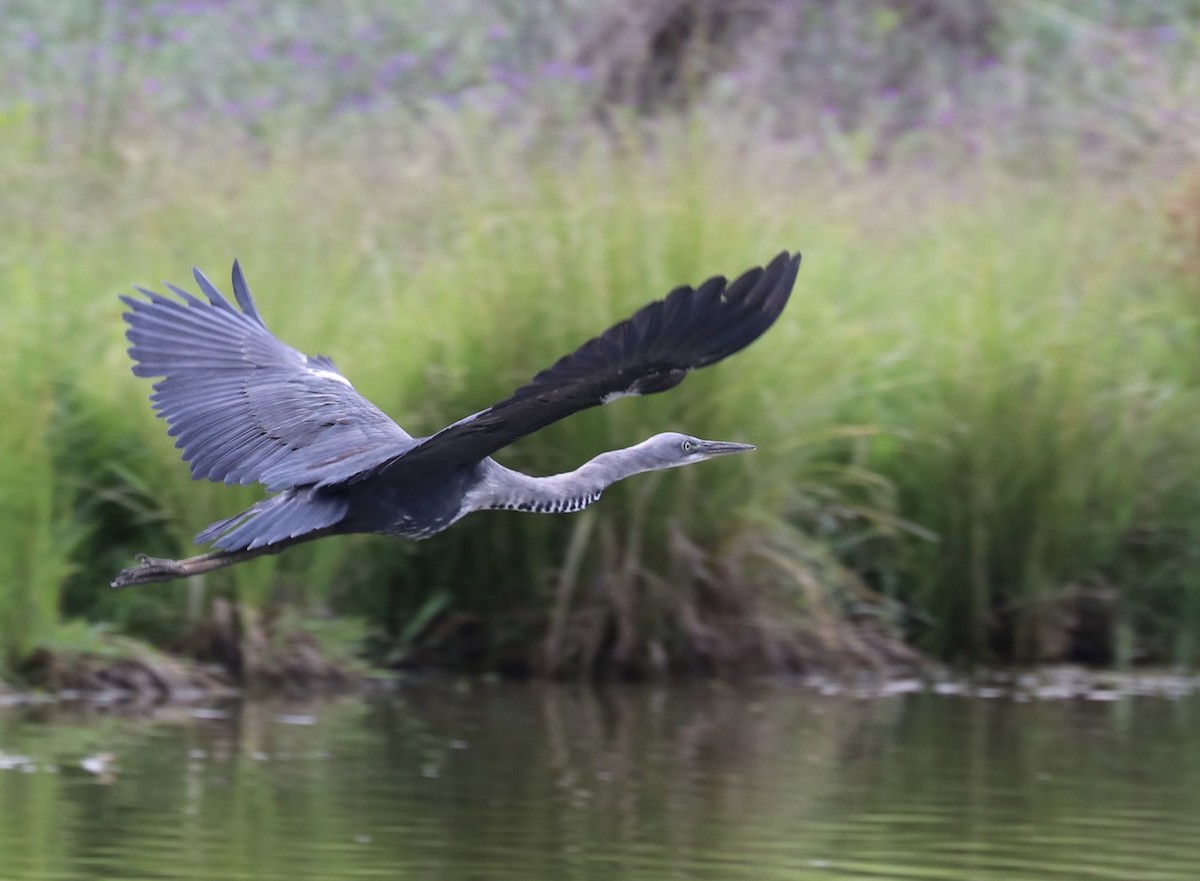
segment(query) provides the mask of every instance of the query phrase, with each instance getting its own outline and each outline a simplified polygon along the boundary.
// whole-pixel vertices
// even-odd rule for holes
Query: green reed
[[[1161,625],[1162,569],[1192,558],[1191,482],[1179,462],[1197,455],[1193,374],[1178,363],[1179,350],[1196,317],[1163,270],[1157,217],[1138,216],[1139,235],[1128,235],[1129,207],[1079,184],[1068,201],[1037,192],[936,209],[923,230],[900,233],[889,280],[867,296],[882,310],[881,294],[895,305],[881,314],[882,330],[893,337],[887,361],[865,385],[885,388],[866,399],[895,437],[877,445],[867,464],[896,483],[901,514],[937,535],[936,542],[915,542],[896,559],[908,600],[931,617],[924,643],[942,654],[1031,660],[1060,654],[1090,613],[1106,619],[1112,655],[1134,661]],[[1193,587],[1183,578],[1168,591],[1182,610],[1194,603]]]
[[[60,391],[50,353],[39,346],[55,316],[40,309],[29,275],[17,268],[5,274],[5,320],[0,326],[0,403],[4,416],[0,421],[0,524],[4,548],[0,558],[0,657],[6,665],[22,660],[52,632],[58,622],[58,591],[71,570],[71,554],[82,527],[71,517],[72,485],[57,474],[51,446],[60,418]]]
[[[947,658],[1059,658],[1092,615],[1104,657],[1193,659],[1200,629],[1200,595],[1191,578],[1200,501],[1188,480],[1200,458],[1195,421],[1195,304],[1167,277],[1155,213],[1131,219],[1121,194],[1067,179],[1053,192],[992,171],[953,184],[917,176],[829,181],[768,149],[734,156],[699,131],[536,159],[504,137],[437,119],[420,133],[375,122],[330,147],[283,146],[269,158],[249,147],[147,142],[125,161],[82,164],[46,158],[14,117],[0,170],[11,227],[0,247],[6,294],[4,370],[3,466],[6,470],[0,632],[11,657],[27,652],[61,615],[114,621],[126,630],[176,645],[213,592],[256,606],[366,615],[388,644],[456,662],[560,672],[789,666],[835,646],[864,661],[874,657],[840,623],[869,617]],[[560,355],[675,285],[759,263],[786,247],[806,253],[793,302],[772,332],[739,357],[695,375],[671,394],[627,401],[576,416],[502,452],[505,464],[540,474],[571,469],[597,453],[669,429],[758,444],[756,454],[622,483],[586,514],[561,518],[498,512],[472,516],[443,536],[417,544],[360,536],[321,542],[190,584],[169,584],[112,594],[105,582],[137,552],[190,554],[193,533],[259,498],[257,490],[194,482],[145,400],[150,385],[129,375],[116,294],[164,278],[187,285],[194,264],[227,290],[229,262],[239,256],[269,327],[298,349],[332,355],[358,389],[418,435],[496,401]]]

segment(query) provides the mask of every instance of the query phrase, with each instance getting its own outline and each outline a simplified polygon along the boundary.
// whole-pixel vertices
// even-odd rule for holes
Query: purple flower
[[[364,112],[370,109],[372,104],[370,96],[362,92],[353,92],[340,99],[337,103],[337,110],[347,112]]]
[[[320,57],[309,42],[301,40],[293,44],[289,51],[289,56],[294,64],[301,67],[307,67],[316,66]]]
[[[434,76],[440,78],[448,77],[454,66],[454,56],[450,51],[442,49],[438,51],[432,59],[432,67]]]
[[[178,0],[176,7],[178,13],[184,15],[202,15],[209,11],[210,7],[217,4],[208,2],[208,0]]]
[[[528,84],[528,78],[524,74],[503,65],[495,64],[490,67],[491,78],[496,83],[516,92],[524,91]]]
[[[356,41],[370,43],[378,42],[382,35],[384,30],[382,26],[379,22],[373,22],[360,28],[354,32],[353,37]]]
[[[389,84],[402,74],[414,69],[417,64],[417,57],[412,52],[401,52],[386,59],[378,68],[377,77],[382,83]]]
[[[567,80],[579,83],[588,82],[592,77],[592,72],[590,67],[581,64],[569,65],[560,60],[551,60],[543,64],[539,71],[542,77],[554,80]]]

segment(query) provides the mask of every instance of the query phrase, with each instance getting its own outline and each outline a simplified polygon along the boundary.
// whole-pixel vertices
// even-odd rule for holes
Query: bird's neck
[[[573,471],[544,477],[533,477],[488,460],[483,480],[467,495],[467,510],[501,509],[548,513],[566,513],[580,510],[596,502],[607,487],[620,480],[649,469],[638,465],[629,449],[602,453]]]

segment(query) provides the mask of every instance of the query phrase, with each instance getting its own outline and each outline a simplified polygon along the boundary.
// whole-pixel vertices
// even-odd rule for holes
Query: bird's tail
[[[247,509],[231,517],[210,524],[195,537],[198,544],[214,543],[218,548],[227,551],[250,550],[298,538],[320,530],[325,530],[339,523],[347,514],[348,506],[346,499],[310,488],[288,490],[258,502]]]

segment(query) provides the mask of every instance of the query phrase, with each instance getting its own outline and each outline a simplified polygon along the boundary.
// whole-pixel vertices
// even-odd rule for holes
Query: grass
[[[3,453],[0,477],[0,527],[6,544],[0,560],[0,654],[7,663],[24,657],[52,632],[58,621],[58,596],[60,587],[71,571],[71,554],[78,535],[78,525],[71,519],[71,488],[56,476],[50,444],[57,407],[57,390],[43,352],[36,351],[16,328],[37,328],[39,317],[18,289],[7,304],[8,321],[0,331],[4,381],[0,403],[6,415],[0,430],[0,449]]]
[[[187,623],[187,591],[181,584],[111,596],[102,584],[134,552],[185,554],[196,529],[251,502],[256,491],[192,482],[126,365],[115,293],[158,276],[184,280],[190,262],[221,278],[236,252],[273,330],[304,350],[331,353],[359,388],[414,432],[428,432],[503,395],[558,355],[676,283],[749,266],[788,246],[807,253],[793,303],[772,333],[736,359],[695,376],[673,393],[586,412],[505,450],[504,462],[540,474],[570,469],[596,453],[668,428],[759,444],[755,456],[624,483],[584,518],[482,514],[421,545],[359,537],[323,542],[208,578],[207,590],[257,605],[335,606],[400,635],[416,616],[431,652],[561,672],[682,665],[708,669],[804,661],[805,645],[846,643],[837,622],[865,616],[907,629],[918,644],[945,657],[1038,659],[1070,652],[1080,607],[1097,598],[1111,656],[1192,659],[1196,600],[1188,577],[1197,500],[1186,477],[1200,453],[1194,422],[1195,359],[1178,358],[1195,333],[1193,302],[1172,282],[1153,214],[1140,218],[1144,236],[1127,237],[1129,207],[1111,191],[1077,182],[1066,200],[1058,192],[986,175],[960,191],[836,191],[789,168],[751,167],[684,139],[667,153],[631,155],[599,149],[557,167],[486,166],[465,148],[430,182],[388,187],[400,164],[376,162],[365,175],[354,154],[297,161],[220,160],[221,193],[213,193],[214,157],[199,152],[194,165],[63,170],[8,197],[59,215],[56,222],[18,225],[4,245],[8,288],[25,310],[6,313],[12,408],[26,414],[5,437],[11,528],[4,531],[8,619],[54,623],[57,613],[106,618],[169,643]],[[43,630],[8,625],[7,649],[18,653]],[[421,224],[435,247],[396,239]]]
[[[418,100],[416,116],[390,107],[330,119],[213,126],[205,108],[184,127],[172,107],[145,106],[146,119],[105,117],[112,130],[93,151],[55,134],[70,118],[56,103],[13,103],[0,110],[0,280],[6,303],[0,318],[0,653],[17,660],[74,618],[103,621],[171,648],[184,648],[213,597],[233,598],[255,610],[335,611],[368,621],[374,643],[400,657],[558,674],[794,668],[837,653],[869,663],[887,659],[871,632],[898,633],[937,656],[966,660],[1195,661],[1200,645],[1200,591],[1194,583],[1200,499],[1190,479],[1200,461],[1196,287],[1176,268],[1199,210],[1182,192],[1166,225],[1167,175],[1143,161],[1122,181],[1097,177],[1091,156],[1077,162],[1055,148],[1033,164],[1055,173],[1032,176],[995,129],[962,124],[987,142],[965,155],[957,136],[928,128],[906,134],[880,168],[868,128],[833,134],[821,155],[749,117],[734,130],[718,101],[676,122],[607,117],[603,131],[579,120],[567,142],[467,105],[452,111]],[[360,536],[323,541],[195,582],[113,594],[103,585],[136,552],[188,555],[195,531],[257,499],[257,490],[194,483],[145,400],[149,387],[128,374],[117,293],[162,279],[185,283],[194,264],[225,286],[230,260],[240,258],[269,326],[298,349],[332,355],[357,388],[418,435],[497,400],[560,355],[670,287],[763,262],[785,247],[806,253],[795,296],[777,327],[738,358],[695,375],[672,394],[624,401],[559,423],[503,452],[504,463],[539,474],[571,469],[597,453],[667,429],[758,444],[755,455],[626,482],[580,517],[481,514],[420,545]],[[1107,36],[1073,18],[1061,37],[1074,64]],[[1124,23],[1120,44],[1138,52],[1155,21]],[[1047,35],[1029,25],[1011,38],[1022,52]],[[1187,62],[1185,41],[1172,34],[1172,64]]]
[[[1121,235],[1127,208],[1082,191],[1070,207],[1038,197],[1022,207],[1007,203],[955,211],[941,221],[961,229],[961,239],[942,230],[913,256],[920,264],[898,267],[923,302],[905,318],[912,339],[927,341],[906,355],[907,367],[890,364],[881,382],[908,371],[911,387],[876,402],[884,422],[904,429],[914,441],[901,447],[889,443],[867,463],[895,481],[903,515],[938,535],[938,542],[914,545],[910,580],[921,587],[912,598],[935,621],[925,644],[942,654],[1031,659],[1056,654],[1089,594],[1131,613],[1147,600],[1144,583],[1157,564],[1143,553],[1147,522],[1168,499],[1189,497],[1191,484],[1176,457],[1193,455],[1192,376],[1178,368],[1174,343],[1180,329],[1195,322],[1189,303],[1175,298],[1170,281],[1153,273],[1154,247]],[[1085,222],[1074,213],[1083,204],[1091,215]],[[1171,552],[1191,556],[1186,541]]]

